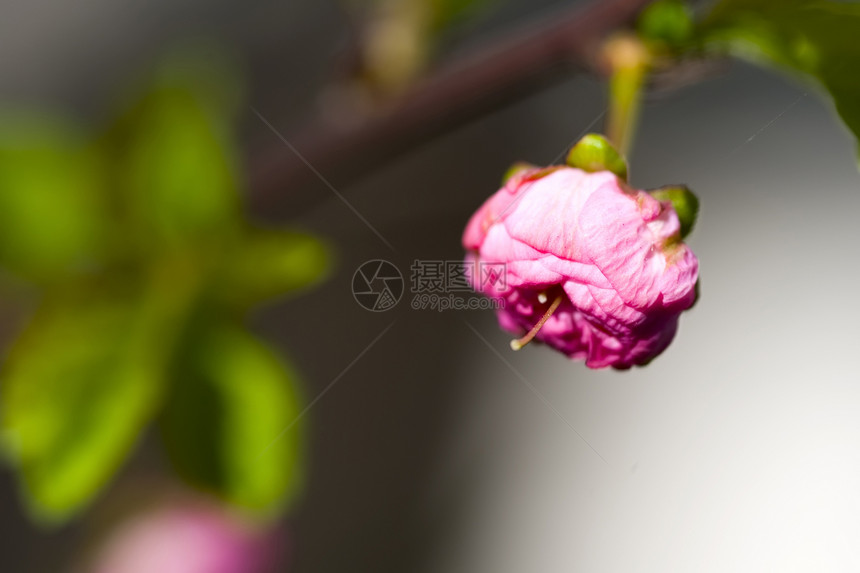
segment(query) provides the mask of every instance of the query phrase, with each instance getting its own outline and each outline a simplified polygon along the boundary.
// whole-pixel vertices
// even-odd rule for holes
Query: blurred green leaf
[[[331,250],[316,237],[302,233],[272,229],[268,230],[253,230],[245,233],[235,247],[227,251],[223,257],[220,274],[214,285],[218,292],[218,298],[233,304],[246,305],[286,294],[294,290],[308,287],[322,280],[327,274],[331,265]]]
[[[301,473],[301,429],[298,420],[301,402],[297,392],[296,377],[292,369],[252,336],[239,328],[217,327],[207,329],[194,339],[194,346],[186,353],[161,421],[165,446],[177,470],[195,485],[211,490],[235,505],[264,514],[273,514],[293,496],[299,484]]]
[[[761,64],[771,64],[804,74],[816,80],[830,93],[840,116],[856,137],[860,137],[860,45],[857,35],[860,30],[860,4],[819,0],[721,0],[702,24],[701,32],[707,44]]]
[[[160,75],[155,85],[144,99],[126,115],[107,142],[109,146],[118,147],[119,157],[117,177],[128,202],[128,214],[136,223],[139,245],[174,248],[194,244],[198,245],[217,241],[230,232],[238,217],[237,160],[230,138],[230,123],[233,117],[232,102],[229,97],[218,98],[207,92],[213,83],[210,72],[200,79],[195,78],[193,65],[171,67]],[[187,76],[180,73],[182,69],[187,69]]]
[[[97,494],[119,467],[148,421],[162,405],[164,379],[176,384],[163,424],[169,453],[184,474],[241,507],[272,513],[289,500],[299,484],[300,429],[292,428],[278,440],[279,434],[299,417],[294,373],[264,346],[242,330],[214,326],[208,317],[231,315],[240,307],[313,284],[329,269],[329,251],[318,239],[297,232],[245,230],[237,189],[238,178],[230,128],[238,100],[237,79],[198,55],[170,59],[143,97],[98,141],[86,140],[78,132],[44,116],[0,116],[0,265],[52,280],[43,291],[45,302],[5,363],[0,391],[0,447],[17,468],[25,496],[35,516],[54,521],[69,517]],[[208,318],[197,330],[192,316]]]
[[[100,259],[104,248],[107,217],[103,160],[76,129],[66,122],[44,115],[28,114],[7,110],[0,113],[0,264],[25,277],[41,281],[56,279],[92,266]]]
[[[50,521],[62,520],[86,504],[110,478],[133,446],[141,429],[151,416],[161,390],[160,352],[146,332],[148,317],[137,311],[134,297],[118,298],[94,289],[92,296],[82,299],[67,299],[44,308],[16,344],[6,365],[2,391],[2,423],[8,455],[18,467],[28,502],[35,516]]]

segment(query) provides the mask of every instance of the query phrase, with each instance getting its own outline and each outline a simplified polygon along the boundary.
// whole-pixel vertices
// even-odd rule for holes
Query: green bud
[[[649,191],[652,196],[661,201],[667,201],[671,202],[680,220],[681,234],[682,239],[688,235],[693,229],[699,210],[699,200],[691,190],[685,186],[681,185],[672,185]]]
[[[590,172],[610,171],[626,182],[628,170],[626,160],[605,137],[597,134],[586,134],[570,151],[566,160],[567,165]]]
[[[640,35],[644,40],[659,42],[673,48],[686,44],[692,38],[694,27],[691,11],[684,0],[658,0],[645,8],[639,18],[637,27]]]

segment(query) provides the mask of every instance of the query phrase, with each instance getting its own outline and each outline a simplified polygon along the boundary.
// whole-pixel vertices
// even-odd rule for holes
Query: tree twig
[[[335,185],[342,185],[369,172],[381,164],[429,139],[519,99],[547,85],[552,79],[566,76],[561,73],[592,68],[599,41],[615,29],[627,24],[651,0],[596,0],[590,5],[529,25],[443,66],[420,81],[381,111],[356,124],[337,126],[319,120],[289,139],[305,160]],[[297,214],[317,201],[313,195],[297,191],[315,175],[296,153],[274,137],[266,151],[257,155],[251,166],[251,204],[270,212]]]

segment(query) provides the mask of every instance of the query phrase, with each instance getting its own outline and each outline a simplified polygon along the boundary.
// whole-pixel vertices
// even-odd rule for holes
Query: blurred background
[[[331,262],[324,281],[296,296],[239,307],[249,333],[291,363],[303,403],[313,405],[303,416],[304,457],[300,490],[272,525],[282,571],[469,572],[855,570],[860,564],[855,540],[860,533],[860,390],[856,362],[860,313],[858,257],[860,197],[855,142],[814,88],[745,64],[727,63],[698,82],[648,94],[630,160],[631,184],[642,189],[683,182],[696,191],[703,207],[690,243],[701,263],[701,299],[683,318],[674,344],[649,366],[625,372],[592,371],[538,345],[513,354],[491,311],[412,310],[408,295],[392,310],[375,314],[360,307],[350,293],[354,271],[368,259],[388,259],[406,276],[414,260],[459,260],[460,235],[468,217],[497,186],[502,172],[515,160],[551,164],[585,131],[594,130],[606,107],[606,83],[591,73],[571,73],[391,158],[366,173],[329,184],[313,174],[287,190],[287,202],[247,202],[247,224],[283,225],[320,239]],[[333,2],[81,2],[6,0],[0,27],[0,102],[57,111],[85,124],[102,125],[169,47],[199,39],[216,40],[219,57],[235,62],[246,81],[236,98],[237,164],[253,165],[343,98],[361,102],[362,92],[330,88],[356,37],[347,7]],[[0,470],[0,562],[4,571],[65,571],[78,566],[128,509],[175,498],[178,487],[157,431],[148,428],[82,518],[44,529],[28,518],[15,472],[7,465]],[[453,57],[528,20],[567,13],[582,2],[499,0],[451,23],[437,45],[443,57]],[[44,296],[5,276],[8,289],[0,308],[2,340],[9,346]],[[239,169],[238,197],[248,196],[247,173]],[[239,249],[242,242],[216,246],[213,257]],[[241,459],[253,464],[259,449]],[[206,232],[194,240],[210,244]]]

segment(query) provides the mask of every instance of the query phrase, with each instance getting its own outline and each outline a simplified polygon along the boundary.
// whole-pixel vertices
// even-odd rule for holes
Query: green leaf
[[[610,171],[623,180],[627,180],[627,164],[625,159],[605,137],[597,134],[586,134],[570,151],[566,160],[567,165],[581,169],[588,172]]]
[[[208,91],[220,88],[209,72],[199,77],[194,64],[174,64],[162,71],[147,96],[124,117],[107,141],[108,146],[119,150],[117,178],[126,198],[128,213],[135,222],[138,245],[144,248],[149,246],[174,248],[202,244],[210,245],[225,237],[235,224],[239,211],[237,155],[231,144],[230,121],[233,115],[231,97],[216,97]]]
[[[222,259],[219,278],[215,282],[217,299],[244,306],[283,295],[295,290],[309,287],[324,279],[331,267],[331,253],[329,248],[314,236],[297,232],[278,230],[253,230],[244,234],[234,247],[226,251]]]
[[[82,134],[67,122],[42,114],[6,110],[0,112],[0,264],[21,275],[37,281],[52,281],[77,271],[91,267],[102,259],[107,216],[105,197],[106,185],[103,160],[86,142]]]
[[[692,230],[695,224],[699,210],[699,201],[695,194],[688,188],[682,185],[668,186],[649,191],[650,194],[660,201],[667,201],[671,203],[679,218],[681,228],[680,233],[682,239],[688,235]]]
[[[150,340],[132,297],[121,298],[94,288],[88,297],[68,298],[50,305],[41,312],[13,348],[3,376],[1,413],[5,452],[19,471],[26,499],[35,517],[46,521],[58,521],[68,518],[93,498],[115,472],[134,444],[140,431],[154,411],[161,389],[160,350]]]
[[[713,10],[700,28],[707,45],[762,64],[769,64],[800,73],[818,81],[831,95],[839,115],[856,137],[860,136],[860,44],[857,37],[860,30],[860,6],[856,3],[837,2],[822,0],[722,0],[714,6]]]
[[[194,337],[194,345],[186,354],[161,422],[165,445],[171,460],[179,472],[193,484],[218,494],[230,503],[266,515],[274,515],[296,492],[301,476],[301,428],[299,422],[301,403],[297,391],[296,375],[286,363],[249,334],[238,328],[218,327]]]

